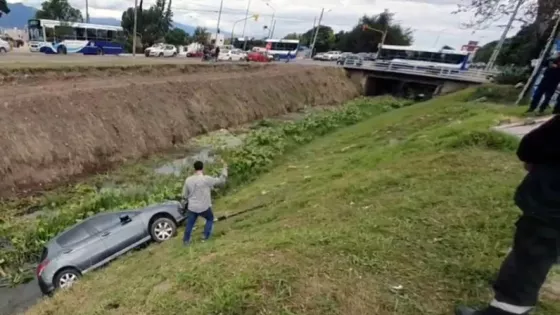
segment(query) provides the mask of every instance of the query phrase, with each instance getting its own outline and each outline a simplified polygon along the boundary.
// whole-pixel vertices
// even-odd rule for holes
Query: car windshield
[[[29,40],[32,41],[44,41],[43,35],[43,31],[42,27],[29,27]]]

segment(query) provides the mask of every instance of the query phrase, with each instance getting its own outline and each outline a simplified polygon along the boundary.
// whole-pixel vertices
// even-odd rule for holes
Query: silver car
[[[176,234],[178,224],[185,219],[185,214],[179,202],[170,202],[148,207],[143,209],[97,214],[71,227],[54,238],[45,245],[36,272],[41,291],[46,295],[50,295],[54,290],[69,287],[85,273],[102,266],[129,251],[149,241],[162,242],[168,240]]]

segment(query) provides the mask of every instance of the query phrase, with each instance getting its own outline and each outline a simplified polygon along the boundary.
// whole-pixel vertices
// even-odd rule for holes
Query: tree
[[[40,19],[47,19],[63,21],[72,22],[82,22],[83,18],[80,10],[72,7],[67,0],[49,0],[41,3],[41,9],[36,12],[35,18]]]
[[[313,28],[304,33],[300,37],[300,43],[305,45],[309,45],[311,47],[317,28],[319,29],[315,45],[315,52],[324,52],[330,50],[334,45],[334,39],[335,39],[333,30],[330,26],[320,25]]]
[[[192,36],[193,42],[204,44],[208,43],[210,37],[210,33],[208,32],[206,28],[202,27],[196,27],[194,31]]]
[[[0,0],[0,17],[4,14],[8,14],[10,13],[10,9],[8,8],[7,1],[5,0]]]
[[[467,4],[460,4],[454,13],[468,12],[473,14],[473,20],[465,24],[466,27],[473,28],[484,28],[501,19],[512,14],[517,4],[522,1],[520,9],[516,17],[516,21],[522,23],[524,27],[528,26],[532,24],[536,24],[534,37],[535,36],[539,39],[539,43],[543,41],[546,31],[551,28],[551,23],[555,10],[560,8],[560,2],[553,0],[463,0]]]
[[[506,39],[499,55],[496,61],[496,65],[507,65],[512,64],[520,66],[526,66],[530,64],[531,60],[537,58],[540,53],[540,48],[542,44],[539,43],[539,39],[535,37],[536,27],[535,23],[522,28],[515,36]],[[498,42],[499,41],[493,41],[478,49],[474,58],[474,62],[487,62]]]
[[[143,47],[148,47],[159,41],[163,40],[165,36],[170,30],[172,26],[172,22],[171,0],[167,4],[166,0],[159,0],[147,10],[142,9],[143,1],[141,0],[137,12],[137,32],[141,39]],[[133,34],[134,18],[134,8],[129,8],[122,13],[121,25],[126,32],[131,35]]]
[[[384,44],[401,45],[409,45],[413,42],[412,31],[393,22],[394,14],[386,11],[378,15],[369,16],[364,15],[353,29],[348,32],[338,32],[334,37],[334,48],[338,50],[357,53],[360,52],[376,52],[383,37],[383,32],[387,32]],[[364,25],[367,26],[364,30]]]
[[[176,46],[188,44],[189,40],[189,34],[187,33],[183,30],[179,28],[174,28],[165,35],[165,42]]]
[[[290,33],[286,35],[283,39],[297,40],[300,39],[301,35],[302,34],[294,33]]]

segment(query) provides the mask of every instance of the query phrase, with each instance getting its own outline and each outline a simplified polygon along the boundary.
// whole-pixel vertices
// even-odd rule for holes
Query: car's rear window
[[[40,262],[44,261],[47,257],[48,255],[48,249],[45,247],[44,246],[40,257],[39,263]]]

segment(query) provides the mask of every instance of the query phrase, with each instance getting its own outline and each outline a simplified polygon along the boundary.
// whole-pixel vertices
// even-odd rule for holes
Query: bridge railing
[[[356,65],[355,63],[349,64],[345,64],[344,66],[392,72],[407,74],[414,74],[426,76],[430,76],[469,81],[474,81],[483,83],[490,81],[491,77],[495,76],[498,73],[491,71],[485,71],[481,69],[457,70],[438,67],[414,66],[410,65],[396,64],[391,62],[369,61],[365,61],[360,65]]]

